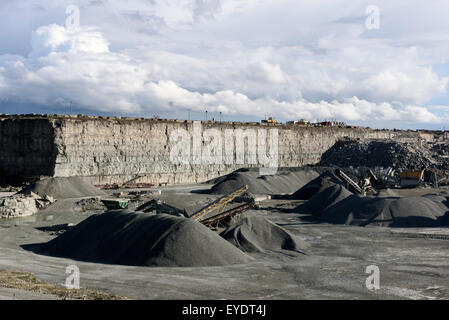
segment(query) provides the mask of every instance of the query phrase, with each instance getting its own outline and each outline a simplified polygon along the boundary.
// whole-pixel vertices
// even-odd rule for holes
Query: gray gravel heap
[[[306,168],[301,169],[283,170],[280,169],[276,174],[260,176],[258,169],[241,169],[214,180],[215,185],[210,190],[210,194],[226,194],[248,184],[249,189],[247,190],[253,194],[275,194],[290,193],[294,191],[319,175],[314,169]]]
[[[53,177],[49,178],[43,179],[32,184],[27,188],[22,191],[22,193],[27,193],[31,191],[43,197],[43,196],[47,195],[52,197],[56,199],[73,198],[78,198],[92,196],[100,196],[107,195],[107,193],[86,182],[82,178],[78,177]]]
[[[189,267],[220,266],[248,263],[253,259],[200,223],[190,219],[163,214],[138,213],[127,210],[113,210],[105,213],[91,216],[56,238],[40,246],[40,250],[44,250],[48,254],[68,257],[87,261],[140,266]]]
[[[253,214],[244,216],[240,221],[223,231],[220,235],[225,239],[245,252],[264,252],[268,250],[272,251],[289,250],[304,253],[304,249],[310,247],[307,243],[283,228],[270,221],[262,216]]]
[[[351,195],[326,210],[318,217],[319,221],[329,223],[362,226],[412,227],[439,227],[448,225],[448,198],[441,196],[433,195],[429,195],[418,197],[405,197],[401,198],[391,197],[364,197],[356,195]]]

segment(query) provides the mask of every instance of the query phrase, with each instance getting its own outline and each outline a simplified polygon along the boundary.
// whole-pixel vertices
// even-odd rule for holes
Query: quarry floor
[[[263,201],[258,212],[312,244],[307,255],[300,256],[277,252],[255,255],[256,260],[250,264],[221,267],[181,268],[139,267],[93,263],[37,254],[23,249],[21,245],[48,241],[56,236],[35,228],[68,223],[78,223],[93,213],[83,212],[74,205],[75,199],[59,200],[50,207],[31,217],[0,221],[0,269],[32,272],[40,279],[54,284],[65,285],[67,265],[77,265],[81,271],[80,284],[83,288],[94,289],[138,299],[449,299],[449,229],[403,229],[395,228],[338,226],[325,224],[311,224],[303,222],[297,214],[288,213],[288,209],[299,204],[278,200]],[[189,212],[217,197],[190,191],[211,187],[205,184],[162,188],[162,197],[173,200],[170,204],[187,207]],[[0,288],[0,299],[54,299],[54,297],[8,289]],[[373,291],[367,289],[365,283],[369,274],[365,272],[367,267],[372,265],[378,266],[380,273],[380,289]],[[403,191],[413,193],[422,191]]]

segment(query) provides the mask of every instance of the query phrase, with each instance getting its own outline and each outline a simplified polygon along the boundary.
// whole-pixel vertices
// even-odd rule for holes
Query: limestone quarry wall
[[[376,130],[358,127],[353,128],[339,127],[304,127],[289,125],[269,125],[255,123],[209,122],[195,123],[191,121],[92,117],[49,117],[44,119],[1,120],[0,143],[4,151],[0,157],[0,167],[6,175],[26,175],[82,176],[96,184],[120,183],[141,175],[135,182],[147,182],[156,183],[167,182],[171,184],[201,182],[226,174],[242,167],[261,166],[247,162],[248,144],[244,143],[245,161],[242,165],[223,160],[215,164],[195,162],[193,155],[197,152],[194,145],[194,133],[200,126],[199,144],[203,149],[210,141],[204,141],[203,133],[214,129],[222,139],[222,150],[230,146],[225,134],[239,129],[253,131],[257,136],[258,130],[265,130],[267,136],[265,140],[270,151],[270,130],[276,129],[278,133],[278,167],[295,167],[318,163],[322,154],[341,138],[360,138],[406,140],[423,139],[423,135],[417,132],[403,131]],[[184,164],[177,164],[170,160],[170,153],[177,142],[170,138],[175,130],[184,132],[190,139],[189,145],[192,157]],[[233,159],[236,157],[234,144]]]
[[[13,118],[0,118],[0,177],[2,180],[8,177],[30,177],[44,175],[52,176],[54,173],[54,164],[56,156],[56,151],[54,143],[54,132],[52,124],[46,119],[37,119],[33,120]]]

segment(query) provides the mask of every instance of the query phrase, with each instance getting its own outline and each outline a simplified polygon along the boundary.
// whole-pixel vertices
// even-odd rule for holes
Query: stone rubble
[[[4,219],[30,216],[38,212],[38,210],[46,207],[56,201],[55,199],[49,196],[41,197],[31,191],[29,194],[15,194],[11,196],[2,198],[0,200],[0,219]]]
[[[428,167],[440,169],[447,169],[448,159],[444,157],[446,149],[449,149],[447,145],[427,143],[426,142],[418,143],[391,141],[346,139],[338,142],[326,152],[322,155],[321,165],[335,165],[343,168],[350,167],[366,167],[370,168],[381,167],[386,168],[391,167],[399,171],[414,170],[421,170]]]

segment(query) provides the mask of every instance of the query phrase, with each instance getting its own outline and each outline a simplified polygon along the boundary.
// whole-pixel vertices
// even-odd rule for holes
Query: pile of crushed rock
[[[366,226],[407,227],[441,227],[449,225],[448,206],[448,197],[433,195],[427,195],[419,197],[388,198],[368,197],[363,197],[356,195],[351,195],[321,213],[317,217],[318,221],[329,223],[362,226]]]
[[[337,142],[327,151],[322,155],[321,162],[322,165],[335,165],[341,167],[368,167],[370,168],[381,167],[385,168],[390,167],[401,170],[421,170],[428,166],[437,167],[442,167],[442,161],[436,152],[432,151],[432,146],[425,142],[421,143],[401,142],[386,140],[357,140],[346,139]]]
[[[218,234],[195,220],[166,214],[145,213],[141,211],[119,210],[111,210],[101,214],[95,214],[74,226],[63,225],[41,228],[42,230],[58,236],[46,243],[23,246],[35,252],[94,262],[141,266],[166,267],[194,267],[221,266],[250,263],[255,259],[248,254],[258,253],[275,252],[295,254],[305,254],[310,245],[285,229],[270,221],[266,217],[256,214],[245,214],[237,222]]]
[[[49,254],[96,262],[109,263],[127,265],[167,267],[192,267],[221,266],[251,262],[254,259],[200,223],[192,219],[164,214],[155,214],[122,210],[112,210],[101,214],[93,215],[49,242],[40,245],[36,248]]]
[[[32,184],[20,193],[27,193],[32,192],[43,197],[47,195],[56,199],[75,198],[79,198],[93,196],[102,196],[107,195],[107,193],[90,184],[79,177],[53,177],[49,178],[43,179]]]
[[[240,169],[222,177],[213,180],[214,185],[209,192],[211,194],[227,194],[245,185],[248,185],[248,192],[252,194],[276,194],[289,193],[293,192],[311,180],[317,177],[319,174],[315,169],[309,168],[280,168],[275,175],[260,175],[257,168],[248,169]]]
[[[437,195],[428,195],[416,197],[398,197],[390,190],[386,190],[382,196],[370,196],[366,197],[354,194],[345,188],[342,182],[330,172],[326,172],[296,191],[291,197],[308,201],[293,209],[293,212],[312,215],[312,220],[318,222],[362,226],[409,227],[440,227],[449,225],[449,197]]]
[[[42,197],[32,192],[28,192],[27,194],[15,194],[11,196],[0,198],[0,218],[4,219],[30,216],[36,213],[40,209],[44,208],[56,201],[53,197],[46,195]]]
[[[243,217],[236,223],[220,233],[222,237],[243,251],[247,252],[262,253],[268,251],[281,251],[285,250],[294,251],[300,253],[305,253],[306,248],[309,248],[309,244],[302,240],[285,229],[270,221],[266,218],[262,216],[254,214],[250,214]]]

